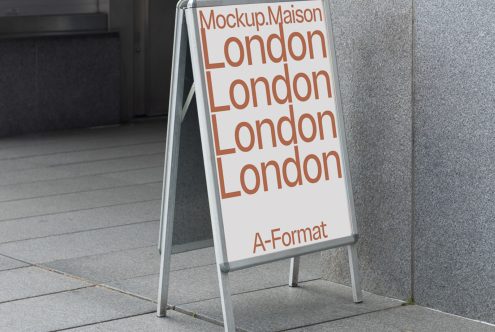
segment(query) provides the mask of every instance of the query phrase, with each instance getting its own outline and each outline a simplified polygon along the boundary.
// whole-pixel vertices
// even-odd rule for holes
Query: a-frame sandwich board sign
[[[166,149],[160,235],[161,263],[157,316],[166,316],[181,122],[188,105],[183,105],[184,80],[186,52],[190,52],[195,83],[187,101],[195,90],[196,97],[215,251],[225,329],[234,332],[235,326],[228,276],[229,272],[291,257],[289,285],[296,287],[300,255],[343,246],[348,248],[354,303],[362,301],[357,259],[356,244],[358,238],[350,178],[330,11],[328,0],[271,1],[263,0],[191,0],[178,2],[176,14],[173,61]]]

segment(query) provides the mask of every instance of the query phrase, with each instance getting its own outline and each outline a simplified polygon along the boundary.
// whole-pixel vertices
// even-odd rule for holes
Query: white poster
[[[207,115],[212,130],[221,209],[228,261],[237,261],[294,248],[352,236],[351,219],[343,167],[344,163],[339,138],[339,124],[334,96],[334,77],[332,71],[324,9],[321,1],[301,1],[293,2],[198,8],[198,23],[208,101]]]

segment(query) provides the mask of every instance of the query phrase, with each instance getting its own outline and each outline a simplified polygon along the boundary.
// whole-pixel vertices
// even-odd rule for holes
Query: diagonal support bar
[[[169,108],[164,173],[160,227],[159,248],[161,252],[159,285],[157,311],[157,315],[160,317],[166,316],[168,295],[170,268],[172,248],[172,240],[174,216],[178,167],[180,140],[180,133],[182,118],[182,105],[184,85],[185,63],[185,56],[187,49],[187,39],[184,10],[177,8],[176,13],[174,44]]]
[[[195,94],[195,87],[194,83],[193,83],[189,91],[188,95],[184,104],[182,108],[181,117],[181,121],[184,121],[185,118],[189,109],[189,107]]]

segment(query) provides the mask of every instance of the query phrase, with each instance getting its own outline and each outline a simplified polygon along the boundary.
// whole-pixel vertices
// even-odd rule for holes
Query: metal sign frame
[[[172,72],[168,121],[162,202],[159,247],[161,254],[161,263],[157,315],[161,317],[166,316],[172,244],[172,237],[180,139],[180,127],[193,93],[195,92],[197,104],[203,154],[217,267],[219,279],[225,330],[234,332],[235,328],[228,278],[229,272],[291,257],[289,280],[289,286],[297,286],[299,265],[299,257],[310,253],[347,245],[348,251],[354,303],[362,302],[356,247],[358,236],[347,153],[336,57],[329,4],[328,0],[322,0],[327,30],[326,45],[329,51],[337,121],[338,134],[341,150],[341,160],[347,195],[352,236],[312,244],[232,262],[228,262],[220,203],[220,197],[216,170],[212,131],[210,123],[209,110],[200,43],[197,8],[249,4],[306,1],[304,0],[182,0],[177,4],[176,15]],[[185,62],[188,43],[193,68],[194,84],[185,105],[182,104],[184,89]]]

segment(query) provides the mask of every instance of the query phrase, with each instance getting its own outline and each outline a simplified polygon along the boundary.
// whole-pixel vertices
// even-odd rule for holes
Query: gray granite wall
[[[415,239],[414,243],[415,259],[415,298],[417,303],[459,315],[495,323],[495,2],[482,0],[455,0],[443,1],[415,0],[415,93],[414,112],[415,150]]]
[[[402,299],[409,298],[411,291],[411,199],[412,193],[411,180],[412,170],[411,75],[412,54],[411,49],[411,1],[381,0],[364,1],[332,0],[332,14],[346,126],[357,219],[361,237],[358,249],[364,289]],[[324,253],[324,274],[326,278],[339,282],[348,283],[348,274],[347,254],[342,250],[332,250]]]
[[[495,2],[482,0],[466,1],[457,0],[359,1],[333,0],[332,5],[348,139],[357,216],[360,230],[359,256],[364,288],[372,292],[403,299],[413,297],[418,304],[463,316],[495,323],[495,22]],[[324,253],[324,277],[339,282],[348,283],[347,258],[342,249]]]
[[[103,35],[59,37],[45,37],[41,38],[0,40],[0,137],[49,130],[114,124],[120,122],[120,44],[117,34]]]

